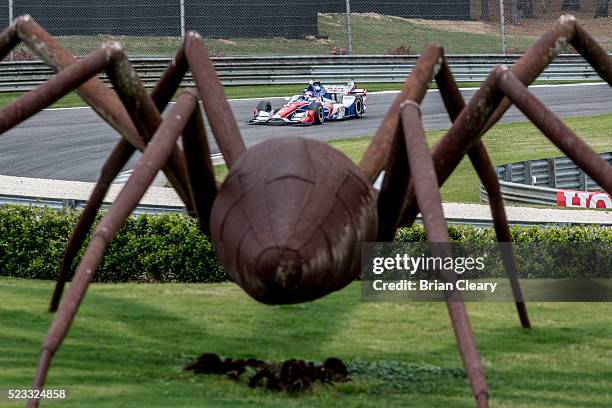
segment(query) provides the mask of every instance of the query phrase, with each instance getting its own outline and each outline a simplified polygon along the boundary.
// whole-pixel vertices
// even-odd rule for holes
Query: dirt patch
[[[400,21],[437,30],[477,34],[485,34],[500,35],[499,21],[493,15],[491,20],[486,22],[480,21],[433,20],[410,18],[406,18],[375,13],[353,13],[353,16],[374,20],[378,22],[395,22]],[[552,12],[545,13],[536,11],[534,18],[527,18],[521,17],[517,25],[509,24],[509,17],[506,18],[506,23],[504,27],[506,34],[511,35],[530,37],[538,37],[551,28],[563,12]],[[612,16],[606,17],[594,18],[592,11],[586,12],[574,12],[573,14],[581,25],[607,49],[612,49]],[[325,24],[332,24],[328,20]]]
[[[238,42],[232,40],[224,39],[219,39],[218,41],[224,44],[229,45],[239,45]]]
[[[296,392],[308,389],[316,382],[324,383],[343,382],[348,381],[348,372],[345,364],[340,359],[333,357],[328,358],[321,364],[294,359],[287,360],[280,363],[272,363],[254,359],[235,359],[227,358],[223,359],[214,353],[204,353],[193,362],[185,366],[184,370],[192,371],[197,374],[211,374],[226,375],[233,379],[237,379],[247,371],[251,372],[248,382],[249,387],[264,387],[270,390],[277,391]]]
[[[497,33],[499,30],[499,26],[492,24],[479,21],[463,21],[441,20],[408,19],[405,19],[406,21],[416,25],[452,32],[458,32],[478,34],[486,34]]]

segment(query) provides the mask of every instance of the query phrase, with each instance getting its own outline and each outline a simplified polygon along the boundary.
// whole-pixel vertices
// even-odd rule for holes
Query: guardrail
[[[500,180],[500,188],[503,200],[510,203],[540,205],[550,205],[555,206],[557,203],[557,189],[529,185],[504,181]],[[488,195],[481,183],[480,188],[480,197],[481,201],[488,202]]]
[[[230,57],[212,58],[220,79],[224,85],[260,85],[283,84],[302,84],[312,79],[328,82],[344,82],[348,81],[371,82],[403,82],[413,67],[418,56],[287,56],[283,57]],[[42,61],[0,62],[0,92],[29,91],[54,74]],[[482,81],[495,65],[502,64],[511,66],[521,55],[448,55],[448,60],[457,81]],[[538,78],[546,80],[596,80],[600,77],[580,55],[568,54],[559,56]],[[136,58],[130,61],[146,87],[152,87],[159,79],[161,74],[169,62],[170,58]],[[188,74],[184,80],[184,85],[193,85],[193,78]],[[105,76],[101,74],[101,79],[107,81]]]
[[[46,207],[56,209],[83,209],[87,201],[78,199],[66,199],[43,197],[35,197],[16,195],[0,194],[0,205],[23,205],[39,207]],[[175,213],[186,213],[185,206],[141,204],[132,212],[136,214],[152,214]],[[103,202],[101,208],[107,210],[112,204],[112,202]]]
[[[513,203],[557,206],[557,194],[560,190],[593,191],[600,191],[601,187],[596,183],[570,159],[566,157],[557,157],[546,159],[533,160],[506,164],[495,167],[499,179],[502,196],[505,201]],[[480,184],[480,201],[488,201],[488,196],[482,184]],[[612,152],[607,152],[599,155],[612,166]]]
[[[82,209],[86,203],[86,200],[74,199],[64,199],[44,197],[37,198],[33,197],[5,194],[0,194],[0,205],[24,205],[40,207],[47,207],[55,209]],[[141,204],[132,212],[135,214],[154,214],[177,213],[186,213],[185,207],[176,205],[161,205]],[[516,226],[530,226],[553,227],[579,225],[589,224],[589,222],[579,221],[568,219],[562,222],[556,221],[545,221],[523,220],[509,219],[509,225]],[[469,225],[480,228],[488,228],[494,226],[491,219],[477,217],[460,217],[447,215],[445,218],[449,224],[460,225]],[[103,202],[102,209],[108,209],[113,202]],[[603,221],[596,222],[599,225],[612,225],[612,218],[609,222]],[[422,224],[422,219],[420,213],[417,218],[417,222]]]

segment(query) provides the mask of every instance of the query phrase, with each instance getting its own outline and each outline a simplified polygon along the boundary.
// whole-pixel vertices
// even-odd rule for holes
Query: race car
[[[308,86],[303,93],[286,98],[289,102],[279,109],[273,110],[270,101],[260,101],[253,112],[253,117],[246,123],[253,124],[274,124],[319,125],[326,121],[363,117],[366,111],[365,103],[367,90],[357,88],[354,82],[349,82],[345,85],[322,85],[318,82],[310,81]]]

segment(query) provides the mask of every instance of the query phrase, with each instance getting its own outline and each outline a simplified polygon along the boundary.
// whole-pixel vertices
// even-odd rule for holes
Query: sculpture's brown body
[[[232,278],[251,296],[264,303],[296,303],[317,298],[343,287],[359,274],[359,255],[361,242],[375,240],[377,229],[377,211],[374,191],[367,179],[354,163],[342,153],[324,143],[301,138],[281,138],[268,140],[247,150],[235,164],[219,191],[211,212],[211,234],[217,254]]]
[[[429,242],[446,243],[435,256],[452,256],[439,189],[467,153],[489,197],[497,239],[501,242],[512,242],[497,177],[481,137],[514,103],[541,131],[605,190],[612,194],[612,167],[526,89],[568,42],[583,55],[605,81],[612,85],[612,57],[570,16],[564,16],[510,67],[496,66],[466,106],[440,46],[433,44],[425,46],[409,76],[388,110],[357,168],[346,156],[326,144],[299,138],[274,139],[246,148],[206,47],[197,33],[190,32],[151,93],[147,92],[118,43],[111,42],[82,60],[76,59],[28,16],[21,17],[0,34],[0,58],[5,56],[22,41],[57,72],[54,77],[0,110],[0,134],[58,100],[73,89],[123,136],[103,166],[99,179],[67,245],[50,308],[59,311],[44,342],[32,388],[43,389],[51,360],[66,336],[80,304],[109,243],[142,198],[158,171],[162,168],[190,214],[197,217],[203,234],[211,234],[220,260],[232,278],[255,299],[267,303],[295,303],[315,299],[345,286],[358,275],[360,243],[373,240],[391,241],[398,226],[412,224],[420,211]],[[456,293],[446,293],[449,314],[477,408],[488,408],[488,388],[465,306]],[[429,82],[435,79],[453,125],[430,150],[421,125],[419,105],[424,98]],[[63,287],[113,180],[137,149],[144,151],[133,173],[107,214],[102,217],[76,270],[66,300],[60,304]],[[216,180],[204,123],[204,111],[230,173],[220,188]],[[517,276],[514,257],[512,253],[504,259],[522,326],[531,327]],[[184,89],[163,119],[159,112],[163,112],[190,69],[197,89]],[[103,70],[113,85],[113,91],[95,76]],[[380,193],[375,193],[371,186],[385,171]],[[37,407],[38,399],[30,399],[27,407]]]

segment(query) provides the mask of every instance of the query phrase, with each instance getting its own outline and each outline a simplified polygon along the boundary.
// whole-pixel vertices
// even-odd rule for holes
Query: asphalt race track
[[[4,175],[84,181],[94,181],[103,163],[118,139],[117,133],[88,108],[45,110],[0,137],[0,174]],[[247,125],[245,121],[249,119],[256,100],[234,100],[230,102],[246,144],[251,145],[268,138],[286,136],[302,136],[325,141],[329,140],[362,136],[372,136],[396,94],[392,93],[368,94],[366,116],[362,119],[326,123],[322,126],[302,127]],[[612,113],[612,89],[606,84],[585,85],[532,87],[532,91],[551,109],[562,117]],[[422,106],[425,130],[448,128],[450,124],[438,91],[429,91]],[[504,123],[527,120],[516,108],[512,108],[503,116]],[[285,103],[284,98],[268,98],[275,108]],[[473,96],[474,90],[463,90],[466,100]],[[133,158],[126,168],[132,168],[137,158]],[[211,140],[212,152],[218,152],[216,145]]]

